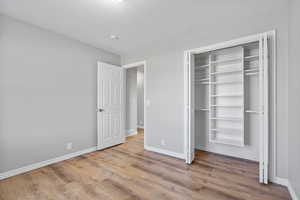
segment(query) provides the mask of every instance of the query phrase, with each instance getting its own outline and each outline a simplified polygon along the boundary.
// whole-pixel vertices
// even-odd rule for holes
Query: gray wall
[[[126,70],[126,135],[130,135],[131,134],[137,130],[137,68],[130,68]]]
[[[300,91],[300,83],[299,79],[300,71],[300,65],[299,63],[300,53],[299,49],[300,45],[300,28],[299,23],[300,15],[299,11],[300,5],[300,0],[291,0],[290,8],[290,12],[289,43],[289,83],[289,97],[288,95],[289,103],[289,143],[288,147],[289,153],[289,179],[291,184],[297,195],[300,199],[300,158],[299,154],[300,150],[300,125],[299,121],[300,117],[300,109],[299,104],[300,100],[300,96],[298,92]]]
[[[137,122],[139,127],[143,127],[144,125],[144,67],[142,66],[137,68],[137,103],[138,109],[137,107],[138,117],[138,122]]]
[[[120,56],[85,45],[81,43],[33,26],[0,15],[0,139],[0,172],[6,171],[73,152],[96,146],[96,85],[97,59],[118,65],[120,64]],[[67,142],[73,142],[73,150],[66,150]]]
[[[287,88],[288,40],[288,1],[284,0],[276,0],[272,1],[272,6],[264,4],[257,6],[257,2],[253,1],[248,1],[237,3],[237,1],[230,0],[223,4],[219,4],[213,1],[206,2],[206,6],[212,9],[207,9],[206,18],[197,17],[197,13],[194,13],[194,19],[202,20],[206,20],[205,26],[196,26],[187,31],[182,39],[175,42],[171,42],[166,46],[161,46],[157,43],[157,48],[153,52],[143,53],[139,55],[122,57],[123,64],[126,64],[147,59],[147,84],[146,88],[147,92],[147,100],[151,101],[146,111],[147,121],[147,133],[146,137],[147,145],[158,148],[175,152],[180,154],[184,154],[184,122],[183,118],[184,114],[183,55],[184,50],[195,48],[253,34],[276,29],[278,34],[277,43],[278,51],[277,56],[278,72],[277,93],[277,110],[278,114],[277,123],[277,145],[278,147],[276,157],[277,176],[284,178],[288,178],[288,167],[287,162],[288,152],[287,148],[288,142],[286,135],[286,131],[288,127],[287,114],[287,109],[288,98]],[[165,145],[160,141],[165,139]],[[203,12],[201,16],[206,15]],[[214,14],[210,15],[213,10]]]

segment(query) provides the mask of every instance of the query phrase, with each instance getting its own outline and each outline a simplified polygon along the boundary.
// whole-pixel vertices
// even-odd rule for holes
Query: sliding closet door
[[[187,148],[186,155],[186,163],[191,164],[193,161],[195,157],[195,152],[194,154],[195,148],[195,110],[194,89],[194,84],[195,80],[194,75],[194,61],[193,56],[191,53],[187,52],[185,55],[186,67],[187,67],[186,72],[186,77],[184,77],[188,80],[187,91],[188,94],[186,94],[188,98],[186,100],[186,108],[185,112],[187,112],[188,122],[187,128],[189,133],[188,136],[186,143]]]
[[[259,175],[260,175],[259,179],[261,183],[268,184],[269,164],[269,97],[269,83],[268,85],[269,79],[269,63],[268,58],[269,60],[268,51],[269,51],[268,44],[268,38],[267,34],[261,35],[260,44],[260,65],[259,80],[260,102],[260,106],[261,110],[260,115],[260,129],[259,133],[260,137],[260,164],[259,168],[260,172]]]

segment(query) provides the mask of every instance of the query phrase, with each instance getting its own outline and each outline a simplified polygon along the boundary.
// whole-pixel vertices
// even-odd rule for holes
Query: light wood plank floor
[[[258,167],[257,163],[222,156],[201,151],[197,151],[195,164],[190,165],[186,165],[183,160],[177,159],[143,150],[143,135],[141,132],[138,136],[128,137],[127,143],[108,149],[84,155],[79,157],[55,164],[4,180],[0,181],[0,200],[46,200],[50,199],[57,200],[135,200],[139,199],[144,200],[186,200],[190,199],[209,200],[237,200],[241,199],[254,200],[278,200],[291,199],[286,188],[280,186],[275,184],[270,184],[266,186],[258,183]]]

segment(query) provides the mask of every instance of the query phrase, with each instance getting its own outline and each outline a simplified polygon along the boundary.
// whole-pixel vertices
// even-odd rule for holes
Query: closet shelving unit
[[[223,144],[241,147],[245,147],[245,114],[258,114],[262,112],[257,109],[250,109],[250,105],[246,105],[245,96],[245,85],[248,78],[254,77],[258,80],[258,76],[261,71],[258,63],[260,56],[258,52],[259,49],[258,42],[209,52],[195,57],[195,83],[196,87],[203,87],[202,91],[206,91],[207,102],[203,102],[203,98],[200,106],[196,101],[195,103],[196,107],[195,112],[207,112],[208,130],[208,137],[209,143]]]

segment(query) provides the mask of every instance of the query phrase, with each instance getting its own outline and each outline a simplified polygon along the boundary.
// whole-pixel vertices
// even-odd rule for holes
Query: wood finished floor
[[[128,137],[127,143],[108,149],[91,153],[45,167],[20,175],[0,181],[0,200],[7,200],[85,200],[188,200],[192,199],[203,200],[238,200],[242,199],[253,200],[278,200],[291,199],[286,188],[275,184],[270,184],[266,186],[258,183],[258,167],[256,163],[222,156],[201,151],[197,151],[196,156],[196,161],[191,165],[187,165],[181,160],[147,151],[143,150],[143,135],[141,132],[138,136]]]

